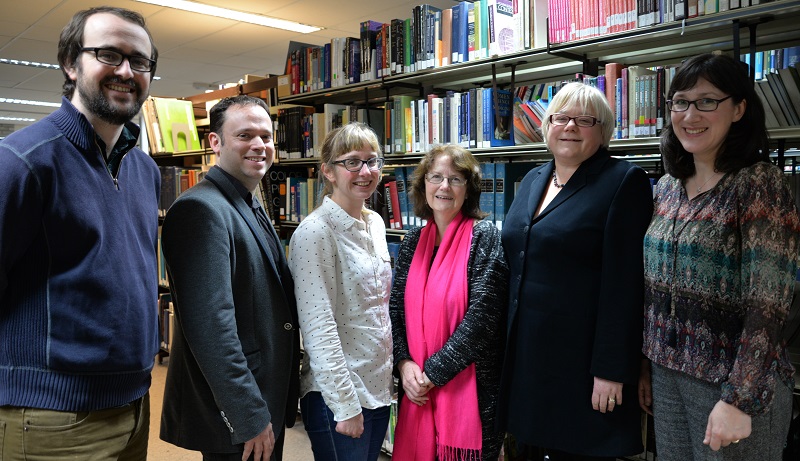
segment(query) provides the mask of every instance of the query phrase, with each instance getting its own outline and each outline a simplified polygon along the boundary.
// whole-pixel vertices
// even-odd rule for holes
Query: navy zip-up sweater
[[[150,387],[150,372],[158,349],[156,249],[160,176],[154,160],[135,147],[123,156],[115,179],[109,172],[90,122],[64,97],[61,108],[35,124],[13,133],[0,143],[0,406],[6,405],[68,411],[91,411],[126,404],[144,395]],[[140,129],[129,122],[126,127],[136,136]]]

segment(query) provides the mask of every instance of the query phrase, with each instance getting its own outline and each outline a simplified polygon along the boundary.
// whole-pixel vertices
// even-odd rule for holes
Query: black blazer
[[[285,426],[293,426],[298,406],[299,374],[299,339],[296,307],[291,277],[280,277],[280,266],[287,267],[282,251],[278,262],[274,260],[265,236],[251,209],[224,173],[215,167],[208,172],[204,180],[181,195],[169,209],[162,228],[162,248],[166,260],[176,319],[165,390],[160,436],[163,440],[188,449],[215,453],[241,452],[243,443],[259,434],[271,422],[277,437]]]
[[[652,215],[652,193],[648,178],[641,168],[611,157],[603,148],[582,164],[552,201],[538,216],[534,214],[552,178],[553,162],[538,167],[526,175],[506,216],[502,236],[511,274],[506,352],[502,381],[500,420],[507,423],[507,429],[522,443],[579,454],[597,456],[631,455],[642,451],[637,385],[641,354],[643,319],[643,238]],[[594,376],[623,383],[623,402],[611,413],[602,414],[591,407]]]

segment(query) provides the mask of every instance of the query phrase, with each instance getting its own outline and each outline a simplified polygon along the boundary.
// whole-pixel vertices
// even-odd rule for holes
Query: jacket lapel
[[[601,148],[591,157],[582,163],[571,177],[567,183],[542,212],[531,221],[536,222],[557,208],[565,203],[574,196],[596,177],[601,172],[609,157],[606,148]],[[554,166],[554,162],[550,162],[550,168],[546,167],[542,169],[542,176],[547,172],[546,179],[551,181]],[[539,192],[537,200],[533,205],[535,210],[540,202],[542,195],[546,189],[546,187]]]
[[[278,280],[281,280],[280,274],[268,246],[265,236],[250,207],[244,200],[239,193],[226,177],[220,172],[212,168],[207,173],[205,178],[215,185],[227,199],[247,225],[257,242],[263,254],[270,265]],[[277,237],[275,230],[271,228],[270,230],[276,239],[276,243],[280,241]]]

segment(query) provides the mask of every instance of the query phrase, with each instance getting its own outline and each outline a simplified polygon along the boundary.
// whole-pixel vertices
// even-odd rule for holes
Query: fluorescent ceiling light
[[[166,7],[223,18],[269,27],[287,30],[302,33],[310,33],[323,29],[320,27],[310,26],[286,20],[269,17],[257,14],[249,13],[183,0],[135,0],[141,2]]]
[[[24,66],[41,68],[52,69],[60,70],[60,65],[52,64],[35,62],[22,60],[0,58],[0,64],[7,64]]]
[[[31,118],[11,117],[1,117],[0,115],[0,121],[14,121],[29,122],[33,122],[37,119]]]
[[[54,107],[60,107],[62,103],[56,103],[40,101],[24,100],[4,98],[0,98],[0,103],[18,104],[39,106]]]
[[[0,64],[18,65],[23,66],[40,68],[49,69],[60,70],[60,66],[56,64],[42,63],[30,61],[12,59],[0,58]],[[162,78],[158,76],[154,76],[152,80],[159,80]]]

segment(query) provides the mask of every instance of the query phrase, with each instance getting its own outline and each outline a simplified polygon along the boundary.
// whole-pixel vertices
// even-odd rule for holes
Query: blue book
[[[616,122],[615,139],[623,139],[623,111],[622,107],[623,103],[623,89],[622,78],[617,78],[616,81],[615,96],[615,106]]]
[[[495,164],[488,162],[481,164],[482,183],[480,200],[479,201],[480,207],[483,212],[488,213],[488,217],[484,218],[495,225],[495,214],[494,205],[495,198],[494,194]]]
[[[486,88],[482,90],[482,131],[483,135],[482,140],[482,145],[478,146],[480,148],[485,148],[490,147],[491,131],[491,125],[492,109],[491,88]]]
[[[451,8],[452,12],[451,25],[451,63],[456,63],[460,62],[457,43],[459,43],[461,32],[459,25],[462,12],[458,5],[456,5]]]
[[[401,221],[404,229],[409,228],[409,216],[408,199],[406,185],[406,167],[398,167],[393,171],[396,178],[398,197],[398,206],[401,216]]]
[[[330,73],[331,65],[330,67],[331,59],[331,46],[330,42],[323,46],[323,88],[331,88],[331,71]]]
[[[535,166],[535,162],[498,162],[494,164],[495,173],[494,188],[494,202],[495,224],[501,230],[507,212],[515,196],[517,186],[528,172]]]
[[[783,58],[783,63],[782,68],[786,68],[795,66],[800,60],[800,46],[792,46],[784,49]]]
[[[453,14],[452,25],[454,34],[451,38],[451,44],[454,56],[458,58],[454,57],[453,62],[467,62],[469,58],[468,35],[468,21],[469,9],[472,4],[471,2],[463,1],[453,7]],[[457,30],[457,35],[455,35]]]
[[[452,111],[454,91],[448,90],[443,100],[444,107],[443,124],[442,143],[444,144],[457,143],[453,141],[453,134],[451,129],[452,125],[451,122],[453,115]]]
[[[512,95],[510,91],[506,90],[498,90],[490,89],[490,113],[489,120],[490,128],[489,133],[490,147],[510,146],[514,146],[513,131],[512,106]],[[497,110],[495,110],[495,97],[497,100]]]
[[[754,70],[755,80],[760,80],[764,78],[764,52],[756,52],[755,55]]]
[[[422,225],[421,220],[414,212],[414,204],[410,194],[409,193],[411,189],[411,182],[417,166],[411,166],[405,167],[406,187],[405,186],[407,201],[408,217],[409,223],[409,227],[417,227]]]
[[[396,242],[387,242],[388,251],[390,256],[390,263],[392,270],[392,275],[394,278],[395,270],[395,264],[397,259],[399,255],[399,251],[402,243]]]

